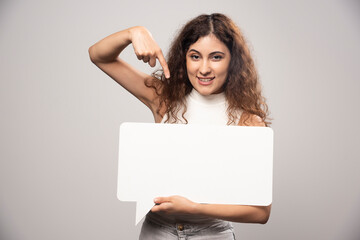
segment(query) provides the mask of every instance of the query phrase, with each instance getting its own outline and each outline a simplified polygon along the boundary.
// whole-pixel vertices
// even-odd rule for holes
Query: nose
[[[205,76],[211,73],[211,70],[209,62],[207,60],[203,60],[201,65],[199,69],[200,74],[204,76]]]

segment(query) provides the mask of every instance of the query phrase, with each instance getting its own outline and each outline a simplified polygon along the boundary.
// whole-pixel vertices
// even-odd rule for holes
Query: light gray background
[[[0,240],[95,239],[136,239],[141,226],[134,227],[135,203],[123,203],[116,199],[118,135],[119,124],[126,121],[153,122],[150,111],[91,63],[88,56],[88,48],[103,37],[130,26],[141,25],[147,26],[165,53],[174,34],[187,20],[201,13],[221,12],[227,14],[241,27],[251,46],[274,122],[275,141],[273,206],[270,220],[266,225],[234,224],[238,239],[360,239],[360,199],[359,109],[360,3],[354,0],[300,1],[204,1],[65,1],[19,1],[1,0],[0,5]],[[122,55],[130,63],[149,73],[153,70],[137,60],[130,46]]]

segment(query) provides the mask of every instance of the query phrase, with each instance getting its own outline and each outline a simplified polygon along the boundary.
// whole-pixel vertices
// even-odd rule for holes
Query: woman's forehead
[[[229,53],[227,46],[214,35],[212,34],[208,34],[210,35],[207,35],[198,39],[195,43],[191,44],[188,50],[188,52],[192,50],[196,50],[196,51],[204,54],[219,51],[225,53]]]

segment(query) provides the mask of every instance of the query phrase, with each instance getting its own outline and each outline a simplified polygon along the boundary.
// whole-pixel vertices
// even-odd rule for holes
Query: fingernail
[[[158,198],[156,198],[155,197],[154,202],[157,202],[158,200]]]

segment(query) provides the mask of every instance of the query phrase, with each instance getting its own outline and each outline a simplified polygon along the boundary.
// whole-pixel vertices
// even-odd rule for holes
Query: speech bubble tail
[[[141,201],[138,201],[136,204],[136,216],[135,225],[137,225],[151,209],[154,205],[155,204],[151,201],[146,201],[146,203]]]

